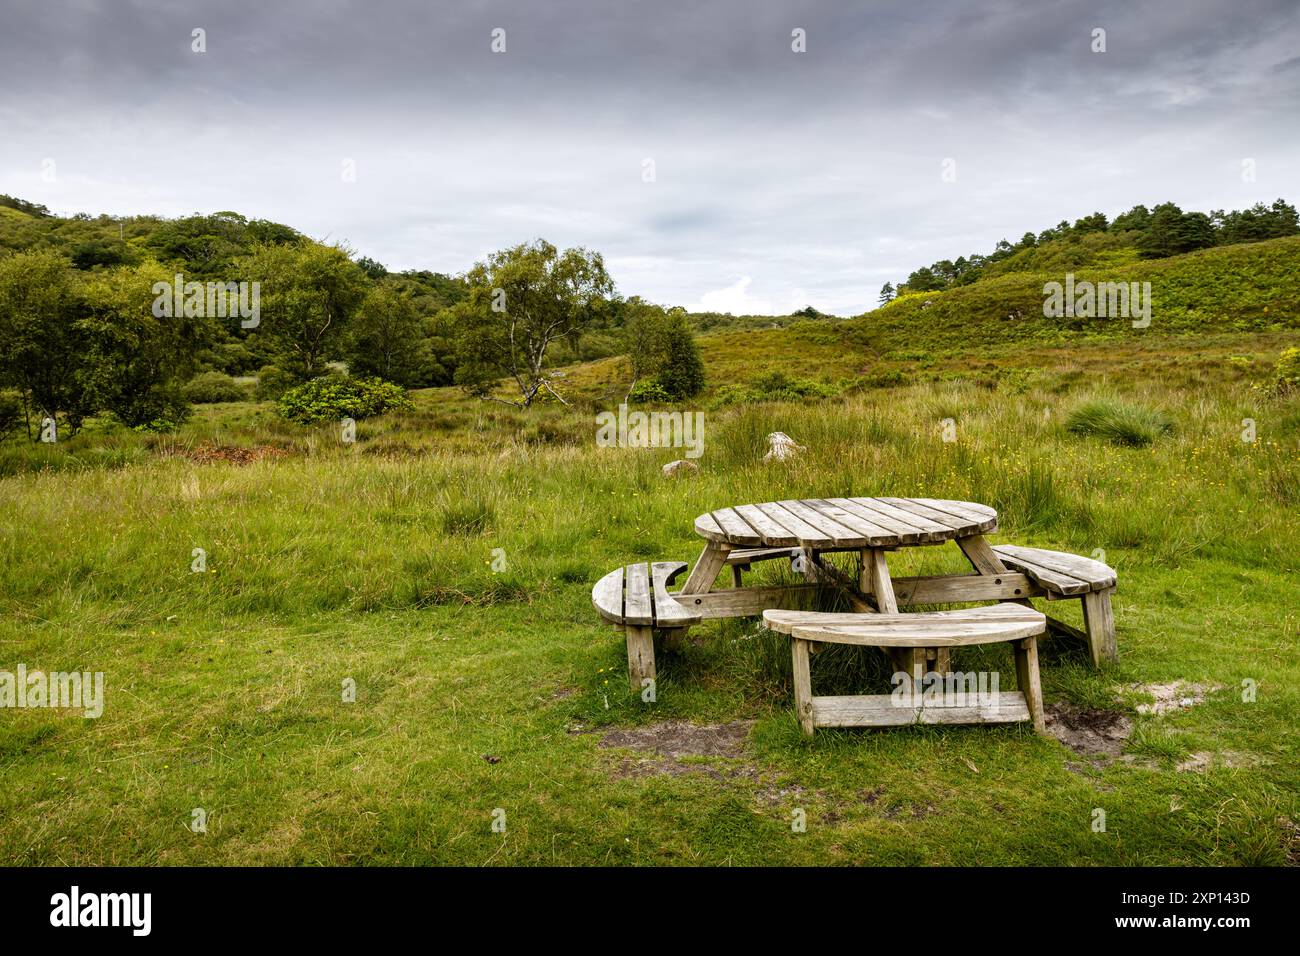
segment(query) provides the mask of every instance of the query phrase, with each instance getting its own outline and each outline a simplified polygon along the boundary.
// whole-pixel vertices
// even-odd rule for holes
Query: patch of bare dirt
[[[1120,757],[1125,742],[1133,730],[1132,720],[1118,711],[1078,707],[1068,702],[1058,701],[1047,707],[1045,718],[1046,730],[1076,753],[1093,758],[1112,759]]]
[[[1208,694],[1221,689],[1221,685],[1215,685],[1174,681],[1166,683],[1133,684],[1130,688],[1149,694],[1155,698],[1154,703],[1137,704],[1138,713],[1160,715],[1189,708],[1203,702]]]
[[[663,776],[702,775],[718,781],[753,780],[759,776],[758,769],[748,765],[729,763],[721,764],[702,761],[686,761],[664,756],[623,756],[614,763],[610,770],[610,775],[617,780]]]
[[[598,744],[603,748],[624,748],[642,751],[676,759],[687,757],[725,757],[736,758],[743,755],[747,738],[754,721],[747,720],[716,724],[699,725],[680,720],[672,720],[646,726],[614,729],[605,733]]]
[[[199,463],[226,462],[237,464],[248,464],[268,459],[273,459],[286,456],[287,452],[282,449],[267,445],[248,446],[219,445],[215,443],[206,443],[190,448],[174,448],[171,453],[177,456]]]
[[[1255,755],[1231,751],[1218,752],[1200,751],[1192,754],[1176,765],[1177,772],[1190,772],[1203,773],[1210,769],[1229,768],[1227,769],[1258,766],[1262,761]]]

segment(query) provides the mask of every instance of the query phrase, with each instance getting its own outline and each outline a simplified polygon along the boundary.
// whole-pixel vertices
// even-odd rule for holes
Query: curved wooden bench
[[[1024,574],[1044,591],[1049,600],[1079,598],[1082,602],[1086,631],[1081,632],[1062,622],[1049,619],[1051,628],[1084,639],[1088,644],[1094,665],[1100,665],[1102,660],[1116,661],[1118,657],[1115,628],[1110,596],[1118,584],[1115,570],[1101,562],[1069,553],[1010,545],[997,545],[992,549],[1008,568]]]
[[[656,676],[654,656],[653,629],[683,628],[699,622],[702,617],[700,613],[681,604],[668,592],[668,588],[687,566],[686,562],[655,562],[650,565],[641,563],[615,569],[600,579],[592,590],[592,603],[604,619],[624,629],[627,644],[630,686],[634,693],[642,689],[645,679],[654,680]]]
[[[1001,723],[1031,720],[1036,731],[1045,729],[1036,640],[1046,630],[1046,615],[1015,602],[960,610],[922,613],[830,613],[776,610],[764,611],[763,618],[769,628],[791,636],[796,713],[804,733],[811,735],[817,726],[897,726],[915,723]],[[967,687],[963,685],[958,702],[942,699],[937,705],[925,700],[924,684],[938,680],[956,684],[955,676],[918,673],[897,679],[912,682],[901,706],[898,693],[885,695],[814,697],[811,690],[810,651],[815,643],[834,643],[891,648],[952,647],[996,642],[1012,642],[1016,661],[1018,690],[979,693],[974,704],[966,702]]]

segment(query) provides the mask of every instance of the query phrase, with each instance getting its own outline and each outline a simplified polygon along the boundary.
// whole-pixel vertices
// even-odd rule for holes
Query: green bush
[[[258,373],[255,394],[256,399],[262,401],[276,400],[298,383],[298,379],[291,374],[274,366],[267,365],[261,368]]]
[[[249,389],[237,382],[233,377],[218,371],[207,371],[196,376],[183,386],[182,391],[188,402],[199,404],[244,401],[249,398]]]
[[[632,403],[668,403],[672,398],[658,380],[640,380],[629,393],[628,400]]]
[[[1273,379],[1270,385],[1270,391],[1278,395],[1283,395],[1300,389],[1300,347],[1291,347],[1282,352],[1276,364]]]
[[[661,366],[656,377],[657,383],[672,401],[693,398],[703,390],[705,383],[705,369],[690,328],[683,319],[668,324],[664,334],[664,352]]]
[[[1072,411],[1067,420],[1066,427],[1072,433],[1098,437],[1117,445],[1132,447],[1142,447],[1150,444],[1160,437],[1172,431],[1172,423],[1160,412],[1141,406],[1110,399],[1097,399],[1087,402]]]
[[[753,401],[796,401],[810,397],[830,397],[837,394],[837,390],[832,386],[810,380],[793,377],[781,371],[772,371],[760,377],[753,382],[749,390]]]
[[[315,424],[328,421],[337,421],[345,417],[359,420],[397,409],[410,409],[412,405],[405,390],[399,386],[376,378],[351,378],[340,376],[327,376],[309,381],[282,394],[279,400],[279,411],[282,417],[301,424]]]
[[[854,383],[855,389],[866,389],[889,388],[907,385],[907,377],[901,369],[894,368],[874,372],[863,376]]]
[[[23,427],[25,423],[24,409],[19,395],[14,392],[5,391],[0,393],[0,440],[3,440]]]

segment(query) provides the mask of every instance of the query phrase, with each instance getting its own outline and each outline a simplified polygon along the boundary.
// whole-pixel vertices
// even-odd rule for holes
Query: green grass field
[[[207,405],[179,436],[143,436],[99,424],[54,448],[13,441],[0,449],[4,522],[0,530],[0,669],[104,671],[104,716],[27,708],[0,713],[0,861],[9,864],[1294,864],[1300,856],[1297,731],[1300,714],[1300,403],[1252,390],[1294,333],[1210,338],[949,355],[896,388],[853,388],[819,403],[736,405],[708,412],[700,475],[675,481],[659,475],[673,450],[596,448],[591,413],[613,389],[609,362],[574,371],[582,405],[520,413],[443,390],[417,393],[415,411],[359,423],[356,445],[341,445],[334,430],[290,427],[260,404]],[[1093,672],[1080,648],[1054,640],[1044,647],[1044,692],[1054,711],[1099,728],[1132,725],[1110,756],[1082,754],[1024,727],[799,733],[791,711],[786,641],[745,620],[700,625],[681,654],[661,653],[658,699],[652,706],[627,695],[622,638],[591,610],[589,588],[604,571],[635,558],[695,559],[694,516],[722,505],[789,497],[878,494],[981,500],[999,509],[1002,540],[1105,555],[1118,572],[1119,666]],[[1137,406],[1173,424],[1145,447],[1126,447],[1066,427],[1072,412],[1094,399]],[[1204,701],[1160,716],[1137,713],[1148,685],[1202,684]],[[791,373],[813,374],[819,347],[850,377],[878,359],[867,352],[809,342],[792,357]],[[882,665],[865,654],[826,661],[823,680],[886,687]],[[900,551],[893,573],[964,567],[955,547]],[[741,368],[734,334],[700,341],[715,384]],[[809,451],[780,466],[759,463],[767,432],[788,432]],[[998,650],[971,650],[956,663],[1007,670]],[[956,419],[957,442],[941,441],[941,419]],[[205,549],[207,572],[192,572],[193,548]],[[1256,421],[1256,441],[1242,441],[1244,418]],[[190,828],[201,807],[207,832]]]

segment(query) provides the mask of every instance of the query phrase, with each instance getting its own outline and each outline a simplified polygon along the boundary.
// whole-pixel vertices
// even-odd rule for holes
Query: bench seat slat
[[[619,567],[603,576],[594,587],[592,593],[593,604],[602,617],[613,623],[622,624],[624,620],[623,594],[624,590],[624,569]]]
[[[625,624],[644,626],[651,626],[654,620],[650,594],[650,583],[648,567],[644,562],[627,566],[625,578],[625,607],[624,614]]]
[[[814,697],[812,701],[812,718],[814,726],[865,727],[907,726],[914,724],[985,724],[1008,723],[1030,720],[1030,715],[1024,693],[1019,691],[1000,691],[996,698],[959,706],[930,704],[919,707],[897,706],[892,695],[845,696],[830,696]]]
[[[1008,567],[1021,571],[1049,591],[1072,596],[1085,594],[1117,586],[1117,577],[1115,571],[1099,561],[1068,553],[1009,545],[997,545],[993,549]]]
[[[689,609],[678,602],[668,591],[668,587],[672,582],[688,565],[684,562],[655,562],[652,566],[652,579],[654,602],[654,624],[658,627],[675,627],[698,623],[702,618],[701,613]]]
[[[999,604],[952,611],[885,614],[834,613],[776,610],[765,611],[763,617],[770,628],[802,640],[883,647],[932,647],[957,646],[1010,641],[1044,633],[1047,617],[1032,608],[1017,604]]]

